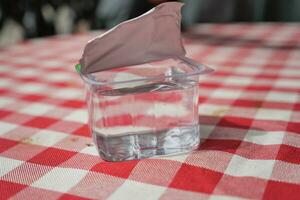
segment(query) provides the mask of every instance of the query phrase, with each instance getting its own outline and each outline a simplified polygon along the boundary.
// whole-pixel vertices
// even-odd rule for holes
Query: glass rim
[[[111,85],[128,83],[146,81],[151,81],[160,79],[173,78],[179,78],[191,76],[208,74],[214,71],[215,70],[203,64],[197,62],[185,56],[180,56],[182,57],[170,58],[173,59],[177,59],[182,61],[187,65],[194,69],[193,70],[192,72],[183,73],[170,75],[164,75],[154,76],[150,77],[133,79],[131,80],[119,81],[103,82],[94,80],[90,78],[89,79],[90,74],[86,75],[85,75],[80,72],[79,71],[80,76],[83,80],[83,81],[89,85],[98,86]]]

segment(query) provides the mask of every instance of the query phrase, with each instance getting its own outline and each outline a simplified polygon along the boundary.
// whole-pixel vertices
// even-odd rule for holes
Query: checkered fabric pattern
[[[200,77],[200,97],[199,116],[201,124],[201,146],[196,150],[188,154],[115,163],[104,161],[98,156],[87,126],[87,111],[85,106],[83,85],[73,66],[80,57],[85,43],[96,34],[63,36],[28,41],[0,50],[0,199],[149,199],[182,199],[186,200],[203,199],[300,199],[300,24],[251,24],[220,25],[204,24],[196,27],[185,39],[186,48],[189,56],[213,67],[216,71],[212,75]]]

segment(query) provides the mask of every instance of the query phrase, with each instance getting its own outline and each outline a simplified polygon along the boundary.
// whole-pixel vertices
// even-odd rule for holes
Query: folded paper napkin
[[[80,60],[80,64],[75,67],[84,75],[109,69],[141,64],[171,58],[183,56],[186,54],[181,39],[181,31],[180,27],[181,23],[181,11],[182,3],[174,2],[169,2],[161,4],[142,15],[136,18],[124,22],[120,24],[101,35],[89,41],[85,47],[83,54]]]

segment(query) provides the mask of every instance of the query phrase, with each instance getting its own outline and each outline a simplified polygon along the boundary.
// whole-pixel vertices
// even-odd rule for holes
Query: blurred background
[[[82,33],[95,29],[108,29],[123,21],[137,16],[147,11],[160,3],[167,2],[166,0],[0,0],[0,47],[1,47],[29,38],[41,37],[58,34]],[[207,22],[212,23],[247,22],[300,22],[300,0],[198,0],[182,0],[181,2],[185,3],[182,22],[185,30],[197,23],[203,23]]]

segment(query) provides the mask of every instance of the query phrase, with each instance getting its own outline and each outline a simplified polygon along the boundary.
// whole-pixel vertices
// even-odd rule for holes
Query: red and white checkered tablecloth
[[[242,198],[265,199],[300,199],[300,24],[254,24],[214,25],[204,24],[195,28],[193,34],[186,36],[185,42],[188,55],[216,69],[214,74],[201,77],[199,115],[201,123],[202,144],[199,149],[185,155],[173,156],[115,163],[102,161],[97,153],[86,124],[87,118],[82,81],[74,69],[74,65],[80,57],[84,44],[96,34],[53,37],[45,39],[32,40],[0,50],[0,199],[84,199],[172,199],[238,199]]]

